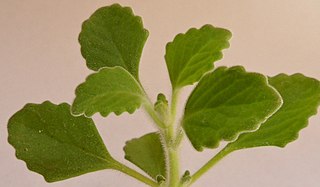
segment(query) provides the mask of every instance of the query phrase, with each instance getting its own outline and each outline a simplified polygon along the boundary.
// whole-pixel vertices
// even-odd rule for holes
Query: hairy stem
[[[170,122],[166,136],[167,141],[168,159],[169,163],[168,164],[169,167],[167,179],[168,179],[168,183],[167,183],[169,187],[178,187],[180,183],[179,158],[179,146],[176,146],[175,141],[176,143],[176,135],[175,128],[176,114],[179,91],[180,90],[173,90],[172,93],[171,105],[170,110]]]
[[[169,160],[169,164],[170,168],[168,172],[169,172],[169,174],[168,181],[169,179],[168,186],[171,187],[177,187],[179,185],[180,181],[179,163],[179,154],[176,148],[172,147],[169,147],[168,150]]]
[[[167,170],[166,185],[169,187],[176,187],[180,186],[180,182],[179,159],[179,153],[178,148],[179,146],[176,139],[179,138],[178,142],[180,143],[181,138],[176,131],[176,124],[175,126],[176,118],[178,97],[179,93],[179,89],[172,91],[172,95],[170,109],[170,119],[167,121],[163,119],[159,118],[156,112],[152,103],[145,92],[146,98],[147,98],[147,102],[144,106],[145,109],[156,124],[162,137],[164,141],[164,146],[167,152],[166,156],[167,166],[168,166]]]
[[[138,81],[139,84],[141,89],[143,90],[145,96],[146,102],[144,105],[145,110],[146,110],[149,115],[153,120],[155,122],[159,129],[157,130],[160,130],[166,128],[166,124],[164,123],[162,119],[159,118],[154,109],[154,106],[148,95],[140,81]]]

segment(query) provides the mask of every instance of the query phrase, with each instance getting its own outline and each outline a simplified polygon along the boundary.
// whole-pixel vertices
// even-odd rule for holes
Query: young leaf
[[[87,77],[86,81],[78,86],[76,90],[76,97],[74,101],[72,106],[72,110],[73,114],[78,115],[83,114],[83,113],[87,116],[91,116],[95,113],[99,111],[102,116],[106,116],[110,113],[113,112],[118,115],[126,111],[132,114],[145,100],[145,95],[139,84],[136,80],[131,74],[121,67],[113,67],[111,68],[102,68],[99,72],[92,74]]]
[[[166,172],[165,157],[164,152],[159,135],[158,133],[149,133],[139,138],[130,140],[131,141],[126,142],[126,144],[124,148],[125,154],[125,158],[140,168],[153,178],[157,180],[157,176],[166,176]]]
[[[148,32],[143,26],[141,18],[134,15],[132,9],[128,7],[121,7],[118,3],[110,6],[100,8],[87,20],[83,23],[81,32],[79,36],[79,41],[81,45],[81,52],[86,61],[89,68],[96,71],[103,67],[108,67],[121,66],[131,73],[137,80],[138,78],[139,62],[144,45],[148,36]]]
[[[184,34],[179,34],[175,37],[173,41],[167,44],[166,49],[166,53],[165,57],[167,66],[169,73],[171,82],[173,88],[178,88],[198,82],[203,75],[205,73],[213,69],[213,62],[214,62],[222,58],[222,50],[229,47],[229,43],[228,41],[231,37],[231,32],[225,29],[219,28],[214,27],[210,25],[204,25],[202,28],[198,29],[193,28],[189,30]]]
[[[279,109],[282,104],[281,98],[277,91],[269,85],[265,76],[257,73],[248,73],[240,66],[229,68],[221,67],[203,77],[188,99],[183,120],[183,127],[195,149],[201,151],[203,147],[216,148],[221,140],[231,141],[236,139],[240,133],[256,130],[260,124],[270,117],[273,113]]]
[[[92,120],[82,116],[78,117],[72,116],[70,112],[70,106],[65,103],[58,105],[53,104],[48,101],[41,104],[28,104],[10,118],[8,124],[9,142],[16,150],[16,157],[25,161],[29,169],[43,175],[46,181],[51,182],[59,181],[90,172],[110,168],[112,168],[114,161],[109,154]]]
[[[157,113],[161,119],[163,119],[164,122],[168,122],[170,117],[169,107],[168,100],[167,100],[165,95],[161,93],[159,93],[157,97],[157,100],[155,104],[154,105],[154,109]]]
[[[317,109],[320,104],[320,82],[312,78],[306,77],[301,74],[295,74],[290,76],[283,74],[281,74],[274,77],[269,78],[270,84],[277,89],[282,96],[284,103],[281,109],[271,117],[255,132],[243,134],[234,142],[228,145],[228,148],[234,150],[263,146],[273,146],[284,147],[289,143],[297,139],[300,130],[307,126],[308,122],[308,118],[317,113]]]

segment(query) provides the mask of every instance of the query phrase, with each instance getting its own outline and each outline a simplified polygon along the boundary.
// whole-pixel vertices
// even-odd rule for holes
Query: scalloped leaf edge
[[[112,70],[113,69],[118,69],[118,68],[122,69],[127,72],[130,77],[134,80],[139,87],[141,91],[143,94],[141,98],[141,104],[129,107],[122,107],[121,109],[114,111],[110,110],[106,112],[102,112],[96,111],[92,114],[88,114],[84,109],[82,112],[75,113],[73,104],[72,104],[70,108],[71,110],[71,114],[74,116],[79,116],[83,115],[88,118],[90,118],[97,113],[99,113],[101,116],[106,117],[110,114],[113,113],[117,116],[118,116],[126,112],[129,114],[132,114],[142,106],[148,103],[145,92],[141,85],[133,75],[124,68],[120,66],[115,66],[113,67],[105,67],[101,68],[96,72],[87,76],[84,82],[78,85],[75,91],[75,93],[76,97],[79,89],[79,88],[83,86],[88,80],[92,76],[93,76],[106,69]],[[76,100],[74,98],[74,100],[73,102]]]
[[[199,28],[195,27],[190,28],[185,32],[179,33],[174,37],[172,41],[168,42],[165,47],[165,48],[167,52],[169,47],[170,48],[175,42],[181,38],[186,36],[192,33],[203,30],[207,28],[220,29],[225,31],[228,32],[228,38],[226,38],[226,44],[222,50],[216,53],[220,54],[219,55],[219,58],[218,58],[213,62],[212,63],[207,65],[208,69],[208,71],[203,74],[201,78],[197,81],[195,81],[189,85],[192,85],[200,81],[203,76],[207,73],[212,71],[214,68],[214,62],[221,60],[223,57],[223,53],[222,51],[227,49],[230,47],[230,43],[229,41],[232,37],[232,33],[228,30],[220,27],[216,27],[210,24],[205,24]],[[178,89],[185,86],[183,86],[171,85],[177,89]],[[180,75],[176,81],[177,82],[179,82],[180,78]],[[165,59],[167,58],[167,54],[165,54]],[[188,60],[190,61],[192,58]],[[170,80],[171,82],[171,78],[170,76]]]
[[[279,104],[273,112],[272,112],[268,115],[262,120],[260,121],[255,125],[253,130],[247,130],[241,131],[237,133],[232,137],[228,138],[220,138],[215,145],[211,146],[196,146],[191,143],[191,140],[188,139],[189,141],[197,151],[202,152],[205,148],[214,149],[219,147],[220,146],[220,142],[223,141],[231,143],[236,141],[239,137],[241,134],[253,132],[257,131],[261,126],[264,123],[278,111],[280,110],[280,109],[283,105],[283,101],[282,97],[278,91],[273,86],[269,84],[268,76],[255,72],[249,72],[242,66],[233,66],[229,68],[225,66],[221,66],[215,69],[215,70],[219,68],[224,68],[224,72],[225,71],[235,68],[239,68],[239,70],[245,73],[255,74],[260,76],[264,78],[265,81],[267,86],[273,90],[278,97],[280,99],[278,100]],[[199,83],[201,81],[200,79]]]
[[[81,26],[81,31],[78,36],[78,41],[81,45],[81,40],[82,30],[84,30],[85,26],[90,19],[98,12],[101,11],[106,8],[110,8],[115,7],[123,9],[125,11],[126,11],[135,18],[138,23],[140,24],[143,31],[146,35],[146,39],[143,44],[143,46],[144,46],[149,36],[149,31],[145,28],[143,26],[143,21],[141,16],[135,15],[135,14],[132,8],[128,6],[123,6],[118,3],[114,3],[114,4],[107,6],[101,7],[93,12],[94,13],[91,13],[90,17],[84,21],[83,22]],[[90,69],[94,71],[98,71],[103,68],[105,68],[106,67],[102,67],[98,69],[91,67],[91,66],[87,59],[87,55],[82,46],[80,45],[80,49],[81,54],[83,58],[84,58],[86,62],[86,66]],[[139,79],[139,70],[138,68],[137,77],[135,78]],[[132,73],[130,72],[129,72],[130,74]],[[141,53],[140,56],[141,58]],[[110,66],[105,66],[108,67]]]

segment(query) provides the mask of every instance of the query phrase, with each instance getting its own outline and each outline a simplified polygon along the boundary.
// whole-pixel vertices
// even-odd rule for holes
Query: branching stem
[[[232,151],[226,147],[223,149],[204,165],[195,173],[191,176],[191,180],[187,184],[183,184],[180,180],[179,150],[179,146],[183,138],[182,127],[176,125],[177,106],[179,93],[180,89],[172,89],[172,95],[170,109],[170,117],[169,122],[165,122],[164,119],[159,118],[154,108],[152,103],[149,98],[147,104],[145,104],[145,108],[149,115],[154,121],[158,127],[162,137],[165,141],[164,146],[166,150],[167,163],[168,169],[167,167],[166,187],[178,187],[186,185],[188,186],[192,184],[196,181],[222,159]],[[121,164],[119,171],[121,171],[151,186],[160,186],[158,184],[135,171]]]
[[[165,123],[159,118],[155,111],[153,106],[151,102],[150,102],[148,103],[144,106],[144,107],[147,112],[151,118],[152,118],[155,123],[159,128],[159,130],[167,128]]]

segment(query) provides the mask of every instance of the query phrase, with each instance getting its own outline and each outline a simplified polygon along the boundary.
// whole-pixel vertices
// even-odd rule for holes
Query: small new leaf
[[[255,130],[276,111],[281,107],[282,103],[281,97],[275,89],[269,85],[266,77],[257,73],[249,73],[245,71],[243,67],[237,66],[231,68],[221,67],[203,77],[190,96],[187,102],[183,119],[183,127],[194,148],[200,151],[205,147],[214,148],[218,146],[221,140],[232,141],[236,139],[240,133]]]
[[[81,175],[86,173],[113,167],[114,161],[109,154],[92,120],[83,116],[77,117],[72,116],[70,112],[70,105],[65,103],[58,105],[53,104],[47,101],[41,104],[28,104],[10,118],[8,124],[9,142],[16,150],[16,157],[25,161],[29,169],[43,175],[46,181],[53,182],[62,180]]]
[[[154,109],[157,113],[161,120],[162,118],[164,122],[168,122],[169,120],[170,115],[169,110],[168,100],[167,100],[165,95],[161,93],[159,93],[157,97],[157,100],[155,104],[154,105]]]
[[[128,7],[123,7],[118,4],[115,4],[110,6],[100,8],[87,20],[83,23],[81,32],[79,36],[79,41],[81,45],[81,53],[86,60],[87,66],[91,69],[96,71],[103,67],[109,67],[120,66],[124,68],[134,76],[138,81],[139,77],[139,62],[144,45],[148,36],[148,32],[143,26],[141,18],[134,15],[132,9]]]
[[[191,178],[190,171],[188,170],[186,170],[182,176],[181,178],[181,182],[183,185],[184,187],[184,184],[188,184],[190,182]]]
[[[126,144],[124,148],[125,154],[125,158],[140,168],[153,178],[157,180],[159,179],[159,176],[166,176],[165,154],[161,142],[160,137],[158,133],[149,133],[139,138],[130,140]]]
[[[184,34],[179,34],[175,37],[173,41],[167,44],[165,57],[167,66],[169,72],[171,83],[173,88],[176,89],[189,85],[199,81],[203,74],[213,69],[213,62],[214,62],[222,58],[222,50],[229,47],[229,43],[228,41],[231,37],[231,32],[225,29],[219,28],[214,27],[210,25],[204,25],[202,28],[198,29],[193,28],[189,30]]]
[[[283,99],[284,103],[280,110],[266,121],[265,123],[261,125],[260,129],[255,132],[243,134],[234,142],[227,146],[228,149],[235,150],[263,146],[273,146],[284,147],[289,143],[297,139],[299,131],[307,126],[309,118],[317,113],[317,109],[320,104],[320,82],[315,79],[303,76],[302,74],[295,74],[290,76],[283,74],[281,74],[274,77],[269,78],[270,84],[278,90]]]
[[[121,67],[114,67],[112,68],[102,68],[99,72],[92,74],[87,77],[86,81],[78,86],[76,90],[76,97],[74,101],[72,106],[72,110],[73,114],[78,115],[83,114],[83,113],[87,116],[91,116],[98,111],[104,117],[113,112],[118,115],[126,111],[132,113],[144,103],[146,97],[140,85],[134,77],[127,71]]]

